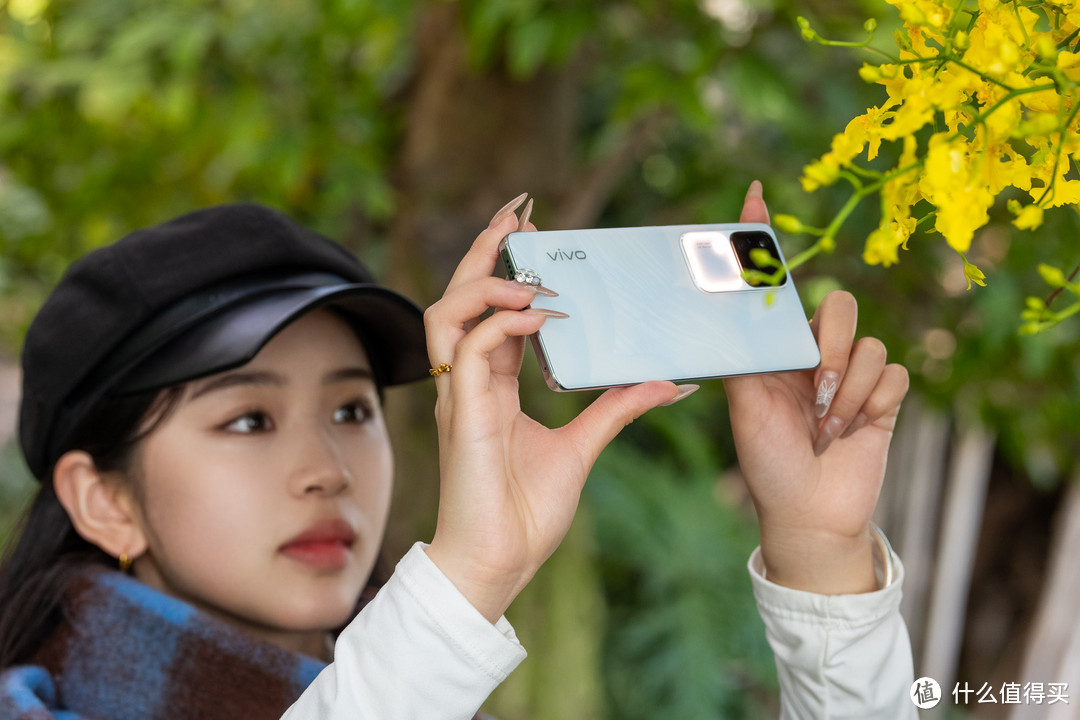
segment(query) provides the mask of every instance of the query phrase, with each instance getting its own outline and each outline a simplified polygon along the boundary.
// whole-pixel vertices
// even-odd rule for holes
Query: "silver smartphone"
[[[499,247],[509,277],[538,278],[543,286],[559,293],[558,297],[537,297],[544,307],[570,314],[568,319],[549,320],[531,339],[548,387],[562,391],[612,387],[652,380],[676,381],[813,368],[821,361],[817,346],[772,228],[761,223],[739,223],[510,233]],[[778,286],[744,279],[744,270],[777,274]]]

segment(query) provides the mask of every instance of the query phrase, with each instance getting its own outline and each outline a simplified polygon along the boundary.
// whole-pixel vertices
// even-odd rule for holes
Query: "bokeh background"
[[[822,227],[844,202],[842,187],[804,194],[797,177],[849,120],[884,97],[856,74],[865,52],[804,43],[794,18],[805,14],[825,37],[862,40],[867,17],[880,21],[874,44],[889,47],[896,9],[871,0],[277,0],[0,0],[0,443],[0,536],[6,534],[34,489],[13,441],[20,343],[33,313],[71,260],[134,229],[205,205],[250,200],[277,207],[355,250],[389,284],[425,305],[437,298],[461,254],[498,207],[524,190],[536,197],[533,221],[543,229],[733,221],[750,181],[762,179],[771,209]],[[833,287],[851,290],[860,302],[860,332],[879,336],[912,373],[913,389],[902,415],[879,518],[908,566],[904,611],[911,628],[918,675],[934,675],[943,685],[1065,680],[1076,671],[1075,583],[1068,559],[1080,523],[1072,489],[1079,447],[1078,320],[1032,338],[1016,333],[1025,295],[1046,295],[1035,264],[1077,265],[1077,217],[1059,211],[1034,233],[1015,230],[1003,211],[978,236],[968,257],[988,274],[988,287],[967,290],[960,259],[934,235],[917,235],[892,269],[862,263],[862,240],[877,223],[877,209],[863,204],[846,224],[835,251],[799,269],[795,278],[809,310]],[[509,612],[531,656],[484,706],[503,720],[563,718],[768,718],[777,714],[775,673],[744,565],[758,532],[735,462],[722,387],[717,380],[680,405],[650,413],[630,426],[600,459],[571,535]],[[400,469],[387,552],[393,557],[432,532],[437,496],[432,386],[423,385],[388,395]],[[524,405],[536,418],[558,425],[574,415],[592,395],[549,393],[529,356],[523,370]],[[1042,717],[999,704],[967,707],[978,717]],[[807,243],[786,238],[789,258]]]

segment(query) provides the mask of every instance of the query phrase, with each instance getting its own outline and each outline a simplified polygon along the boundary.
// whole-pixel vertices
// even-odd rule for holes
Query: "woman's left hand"
[[[624,426],[648,409],[679,397],[681,391],[671,382],[655,382],[608,390],[564,427],[549,429],[520,411],[518,374],[522,363],[525,336],[537,331],[546,322],[559,322],[559,318],[527,306],[544,300],[529,286],[491,276],[499,260],[499,241],[518,227],[518,219],[509,205],[492,220],[460,263],[443,296],[425,314],[429,356],[434,368],[445,362],[453,368],[436,376],[441,488],[437,527],[427,555],[486,618],[496,620],[563,539],[575,514],[586,477],[599,453]],[[484,318],[490,307],[497,311]],[[522,229],[536,230],[530,223]]]

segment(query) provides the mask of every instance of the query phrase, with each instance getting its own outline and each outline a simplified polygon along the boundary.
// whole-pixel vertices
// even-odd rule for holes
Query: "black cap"
[[[349,322],[363,342],[380,386],[396,385],[428,376],[422,311],[406,298],[376,283],[372,273],[342,246],[266,207],[248,204],[221,206],[193,212],[163,224],[133,232],[112,245],[94,251],[72,264],[30,325],[22,351],[23,383],[18,436],[29,467],[37,478],[44,479],[91,410],[106,395],[153,390],[233,368],[248,362],[284,326],[315,307],[330,306]]]

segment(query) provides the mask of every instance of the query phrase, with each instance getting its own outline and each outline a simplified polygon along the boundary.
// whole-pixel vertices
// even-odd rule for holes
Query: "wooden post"
[[[922,648],[928,594],[934,566],[934,554],[950,428],[949,420],[943,413],[927,407],[916,397],[909,397],[905,402],[890,456],[878,523],[888,533],[904,564],[905,578],[901,610],[909,629],[914,657],[919,657]]]
[[[950,466],[939,546],[939,559],[935,570],[922,661],[915,674],[930,676],[940,683],[943,693],[951,692],[956,676],[956,667],[964,629],[965,613],[974,559],[981,527],[994,447],[994,435],[981,427],[964,431],[960,436]]]
[[[1043,683],[1044,688],[1050,683],[1068,683],[1069,703],[1046,704],[1022,703],[1014,707],[1010,716],[1011,720],[1031,720],[1046,718],[1070,718],[1076,715],[1075,706],[1080,700],[1076,693],[1080,692],[1080,625],[1077,621],[1076,599],[1080,594],[1080,575],[1076,568],[1076,548],[1080,546],[1080,490],[1077,486],[1078,477],[1069,482],[1055,522],[1047,580],[1033,627],[1028,639],[1023,668],[1018,683]]]

